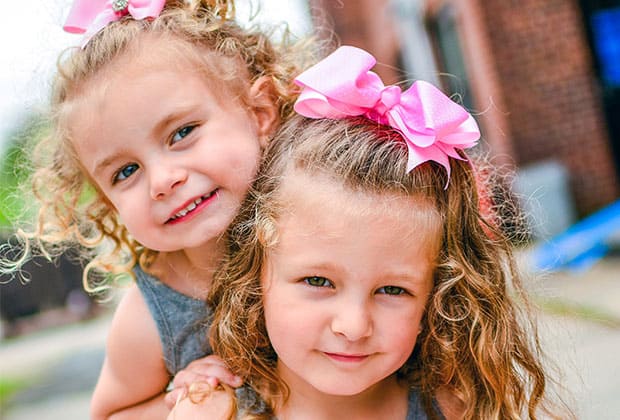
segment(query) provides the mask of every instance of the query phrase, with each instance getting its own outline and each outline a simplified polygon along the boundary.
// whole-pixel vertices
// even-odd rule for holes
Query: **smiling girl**
[[[498,229],[488,224],[479,210],[477,164],[463,152],[476,144],[480,133],[472,116],[427,82],[417,81],[405,93],[395,86],[385,86],[371,69],[375,58],[354,47],[342,47],[295,79],[303,88],[295,110],[309,118],[297,117],[287,122],[268,147],[256,180],[229,231],[227,259],[214,279],[209,300],[216,305],[210,338],[215,352],[248,384],[236,393],[237,417],[257,419],[499,419],[572,418],[549,401],[549,376],[540,359],[540,348],[509,242]],[[231,413],[226,394],[205,392],[201,387],[179,403],[169,419],[228,418]]]
[[[237,386],[239,382],[216,357],[203,357],[212,353],[205,338],[209,327],[202,322],[210,310],[203,305],[215,270],[225,247],[222,237],[254,177],[263,150],[277,125],[291,113],[298,54],[292,44],[273,45],[266,33],[237,25],[232,18],[232,1],[143,0],[139,1],[75,0],[64,29],[86,35],[81,47],[70,50],[61,60],[54,85],[51,108],[52,135],[39,144],[33,186],[42,205],[35,231],[19,233],[27,252],[20,261],[3,261],[3,270],[16,270],[28,257],[28,249],[51,256],[78,244],[90,260],[83,277],[87,291],[102,291],[120,274],[131,274],[136,284],[127,290],[117,308],[109,332],[104,364],[92,399],[91,418],[166,418],[165,392],[171,378],[191,363],[200,377],[215,383],[219,380]]]

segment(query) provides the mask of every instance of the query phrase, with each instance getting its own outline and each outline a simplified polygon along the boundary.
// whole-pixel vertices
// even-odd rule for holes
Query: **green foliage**
[[[0,378],[0,408],[6,405],[9,399],[18,392],[23,389],[27,388],[29,385],[29,381],[25,379],[13,378]],[[0,409],[0,413],[2,410]]]
[[[0,160],[0,230],[10,230],[14,224],[22,221],[29,217],[28,202],[22,189],[30,174],[28,166],[27,148],[34,144],[38,138],[45,135],[46,129],[39,115],[33,115],[11,133],[8,137],[8,146]]]

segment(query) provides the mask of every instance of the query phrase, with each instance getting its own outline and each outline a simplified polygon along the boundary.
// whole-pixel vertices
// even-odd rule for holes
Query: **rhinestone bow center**
[[[127,9],[129,4],[129,0],[113,0],[112,4],[112,8],[115,12],[119,13],[123,12]]]

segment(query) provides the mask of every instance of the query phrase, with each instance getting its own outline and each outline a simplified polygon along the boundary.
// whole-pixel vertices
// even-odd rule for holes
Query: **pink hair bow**
[[[84,46],[90,38],[111,22],[115,21],[128,14],[137,20],[148,18],[156,18],[161,12],[165,4],[165,0],[75,0],[63,27],[66,32],[73,33],[85,33]]]
[[[401,132],[408,147],[408,171],[427,161],[434,161],[442,165],[450,176],[449,157],[462,159],[456,151],[474,146],[480,137],[478,126],[473,117],[462,107],[454,102],[430,83],[423,81],[416,81],[405,93],[397,86],[385,86],[377,74],[369,70],[376,64],[375,58],[364,50],[349,46],[342,46],[330,55],[298,76],[294,81],[303,88],[295,106],[295,111],[307,117],[338,119],[362,115],[376,122],[393,127]]]

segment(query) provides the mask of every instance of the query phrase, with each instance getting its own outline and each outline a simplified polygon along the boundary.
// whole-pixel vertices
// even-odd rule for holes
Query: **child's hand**
[[[214,355],[210,355],[191,362],[186,368],[178,372],[174,378],[173,383],[173,389],[166,395],[165,400],[166,405],[171,409],[176,404],[177,400],[185,396],[188,388],[192,383],[207,382],[214,390],[221,382],[235,388],[241,386],[243,382],[241,378],[233,374],[220,357]]]
[[[236,404],[234,390],[229,387],[216,389],[211,389],[209,385],[195,383],[193,389],[190,386],[189,395],[181,399],[172,409],[166,420],[187,420],[200,419],[223,420],[231,420],[236,418]]]

